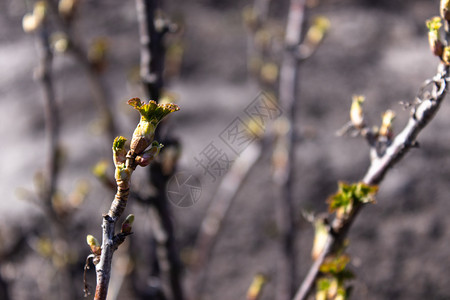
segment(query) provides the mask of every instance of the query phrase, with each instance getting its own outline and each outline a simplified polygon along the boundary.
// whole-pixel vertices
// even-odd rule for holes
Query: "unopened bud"
[[[383,114],[382,119],[382,124],[379,131],[379,135],[382,136],[389,138],[389,139],[392,138],[393,132],[393,121],[395,118],[395,112],[391,111],[393,110],[388,110]]]
[[[36,30],[39,25],[34,15],[32,14],[27,14],[23,17],[22,21],[22,25],[24,32],[29,33],[30,33]]]
[[[267,281],[267,277],[263,274],[256,274],[254,277],[252,282],[247,292],[247,300],[256,300],[260,298],[262,291],[264,286]]]
[[[328,226],[325,221],[327,221],[323,218],[319,218],[314,221],[315,233],[313,245],[312,252],[311,251],[312,258],[315,262],[320,255],[322,253],[326,243],[327,243],[329,230]]]
[[[60,32],[55,32],[57,33],[52,34],[50,39],[54,50],[57,52],[62,53],[66,52],[69,47],[69,41],[67,37],[64,33]]]
[[[133,214],[129,214],[131,215],[128,215],[123,223],[122,222],[121,231],[122,233],[126,233],[126,234],[130,233],[132,229],[132,225],[134,221],[135,217]]]
[[[163,148],[163,145],[156,141],[153,141],[152,144],[151,148],[135,158],[136,163],[141,166],[144,167],[150,164],[159,153],[161,148]]]
[[[127,152],[125,148],[125,144],[127,140],[127,139],[122,136],[118,136],[120,137],[116,137],[113,143],[112,149],[113,151],[113,156],[114,164],[117,166],[124,163],[126,159],[126,156]]]
[[[59,14],[66,18],[70,18],[74,15],[78,2],[77,0],[61,0],[59,1],[58,10]]]
[[[33,11],[33,15],[34,15],[38,23],[41,24],[42,21],[46,18],[47,14],[47,5],[45,1],[39,1],[35,3]]]
[[[306,36],[305,41],[306,42],[312,45],[318,45],[323,39],[330,26],[330,22],[329,21],[326,17],[321,16],[314,18],[312,26],[308,29]]]
[[[350,113],[350,118],[352,123],[355,128],[360,129],[364,126],[364,117],[363,112],[362,105],[365,100],[365,97],[361,95],[354,95],[352,98],[352,103]]]
[[[439,17],[433,17],[433,18],[429,20],[428,19],[426,23],[428,30],[428,35],[429,45],[431,50],[433,54],[439,57],[442,57],[443,45],[440,39],[440,33],[439,31],[442,25],[441,18]]]
[[[97,239],[92,235],[87,235],[86,239],[87,243],[90,247],[93,254],[100,255],[101,253],[101,246]]]

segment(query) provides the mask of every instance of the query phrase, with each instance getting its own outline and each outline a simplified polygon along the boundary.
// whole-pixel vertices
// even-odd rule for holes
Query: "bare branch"
[[[297,85],[299,78],[299,70],[298,72],[299,61],[295,51],[300,44],[302,39],[301,35],[304,21],[305,4],[305,0],[291,0],[286,28],[285,41],[285,51],[280,69],[279,92],[279,100],[283,110],[286,115],[284,116],[288,124],[287,132],[279,136],[277,144],[285,149],[286,156],[281,160],[283,163],[275,166],[274,175],[274,180],[282,194],[281,201],[277,201],[277,221],[279,229],[281,233],[281,245],[280,256],[277,261],[277,284],[276,299],[283,300],[291,298],[295,290],[296,266],[296,254],[294,249],[295,229],[295,224],[293,213],[293,171],[295,163],[295,157],[293,149],[293,143],[295,139],[295,130],[296,118],[295,114],[298,91]]]

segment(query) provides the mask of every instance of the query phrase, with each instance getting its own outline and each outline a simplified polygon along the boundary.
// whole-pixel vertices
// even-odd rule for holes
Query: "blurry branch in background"
[[[122,224],[120,233],[115,234],[115,225],[124,211],[127,205],[130,188],[131,177],[135,169],[138,165],[144,167],[150,164],[158,154],[163,145],[154,140],[156,127],[163,118],[170,113],[180,109],[174,104],[168,104],[160,105],[151,100],[148,104],[142,102],[137,98],[133,98],[128,101],[129,105],[138,110],[141,116],[140,121],[135,130],[130,145],[128,152],[125,147],[126,138],[122,137],[118,137],[114,140],[113,147],[113,158],[116,169],[115,172],[115,178],[117,186],[117,191],[108,213],[103,216],[102,228],[103,230],[101,247],[97,239],[91,235],[87,235],[87,242],[91,249],[92,254],[89,256],[92,260],[96,267],[97,281],[97,285],[94,300],[105,300],[107,295],[109,282],[111,275],[111,269],[113,253],[125,240],[126,236],[131,235],[132,225],[134,219],[134,215],[129,215]]]
[[[109,103],[107,89],[102,81],[101,76],[106,64],[106,58],[107,44],[104,39],[97,39],[93,44],[89,50],[85,50],[80,42],[76,37],[72,29],[73,25],[76,20],[78,7],[81,1],[77,0],[46,0],[54,20],[56,23],[59,31],[52,34],[52,45],[55,51],[62,53],[70,53],[80,65],[87,74],[91,91],[100,116],[100,120],[101,128],[106,130],[109,142],[114,139],[117,133],[117,126],[115,123],[111,107],[111,103]]]
[[[262,148],[258,141],[249,145],[234,162],[229,171],[224,175],[214,196],[211,201],[201,225],[196,241],[191,268],[192,270],[192,282],[191,299],[202,299],[203,290],[206,286],[207,275],[211,254],[223,226],[223,221],[229,210],[241,187],[246,183],[246,179],[252,168],[261,156]]]
[[[416,140],[419,133],[428,125],[439,109],[441,103],[447,94],[449,75],[450,51],[449,37],[450,3],[444,0],[441,4],[441,17],[435,17],[427,22],[429,42],[432,53],[439,57],[441,61],[437,73],[433,78],[426,80],[417,95],[414,103],[405,105],[410,108],[410,117],[405,127],[395,138],[392,131],[393,111],[384,112],[381,128],[371,128],[365,122],[362,105],[365,99],[361,96],[354,96],[350,114],[351,123],[343,132],[347,132],[351,130],[365,138],[368,142],[371,150],[371,163],[366,173],[360,183],[349,185],[340,182],[338,192],[329,199],[330,213],[335,213],[334,220],[330,222],[331,215],[323,219],[321,230],[316,232],[316,239],[321,241],[319,247],[315,247],[315,259],[306,277],[300,287],[294,299],[299,300],[306,299],[317,282],[317,299],[343,299],[348,296],[348,292],[343,283],[347,276],[341,277],[337,276],[336,270],[342,271],[349,259],[341,257],[346,245],[346,237],[355,219],[365,204],[373,202],[372,196],[376,191],[376,186],[380,184],[386,174],[395,164],[401,160],[410,149],[419,146]],[[324,275],[331,275],[338,284],[333,286]],[[441,39],[440,32],[443,21],[445,36]],[[334,269],[329,266],[334,260]],[[333,269],[334,273],[329,271]]]
[[[150,182],[155,188],[155,194],[148,197],[146,202],[152,206],[156,212],[152,228],[154,238],[156,242],[156,249],[153,254],[158,256],[154,259],[153,276],[161,279],[161,275],[169,279],[170,290],[173,299],[180,300],[184,299],[181,276],[182,268],[178,250],[176,246],[175,234],[170,205],[168,201],[166,188],[168,180],[174,175],[179,154],[179,144],[178,140],[169,136],[166,130],[166,134],[158,134],[157,138],[161,140],[165,147],[161,154],[160,159],[149,167]],[[178,29],[163,13],[160,1],[154,0],[136,0],[141,50],[141,56],[140,75],[146,96],[160,104],[163,99],[163,92],[166,51],[164,41],[167,33],[174,32]],[[166,123],[161,126],[165,128],[161,132],[168,127]],[[142,196],[140,198],[146,199]]]
[[[26,33],[35,33],[36,46],[40,63],[35,72],[35,77],[41,84],[44,96],[46,134],[47,144],[47,165],[44,173],[36,175],[37,198],[27,193],[26,197],[43,209],[47,221],[50,225],[51,238],[39,237],[34,246],[36,251],[45,257],[50,258],[57,274],[56,279],[59,284],[59,297],[66,299],[77,299],[77,294],[73,288],[74,274],[71,270],[71,266],[76,258],[76,253],[71,250],[70,244],[71,228],[72,224],[70,219],[84,200],[88,187],[83,183],[74,189],[73,194],[67,197],[63,196],[57,189],[63,154],[60,145],[60,115],[54,91],[52,76],[52,67],[53,55],[51,47],[48,11],[48,4],[44,1],[37,1],[33,7],[33,12],[25,15],[23,19],[23,28]],[[45,234],[40,231],[40,235]]]
[[[207,277],[208,267],[211,253],[222,229],[224,220],[239,190],[245,183],[245,179],[261,156],[263,152],[273,140],[273,131],[269,130],[270,116],[258,115],[266,119],[257,124],[248,124],[251,128],[263,126],[263,130],[258,137],[258,142],[250,144],[233,164],[231,168],[223,178],[209,206],[199,232],[193,254],[192,271],[192,295],[194,299],[201,298]],[[269,0],[255,0],[253,7],[243,8],[243,19],[249,33],[248,44],[248,67],[252,74],[256,75],[263,89],[274,91],[278,76],[278,66],[275,62],[280,51],[279,46],[280,41],[279,30],[274,24],[267,22]],[[300,36],[301,26],[297,29],[299,41],[291,50],[295,69],[299,62],[311,56],[320,44],[328,27],[328,22],[324,17],[316,19],[307,34],[304,43],[300,43]],[[291,93],[297,84],[296,78],[292,79]],[[292,281],[292,295],[283,297],[287,299],[294,294],[294,281]],[[258,109],[272,109],[274,107],[259,107]],[[286,261],[286,269],[290,265],[290,261]],[[272,92],[263,96],[266,97],[272,96]],[[299,49],[309,49],[308,56],[306,50]],[[315,36],[309,32],[316,32]],[[300,57],[300,52],[305,53]],[[286,111],[291,110],[287,107]]]
[[[279,128],[273,156],[273,178],[274,182],[277,187],[277,192],[281,192],[281,199],[276,200],[276,219],[281,241],[280,248],[276,262],[277,269],[276,274],[276,286],[275,299],[280,300],[285,300],[289,299],[294,295],[295,287],[297,261],[294,247],[295,243],[295,227],[293,197],[293,172],[295,164],[294,146],[295,136],[294,130],[296,122],[295,111],[297,107],[298,95],[299,67],[299,61],[294,52],[300,44],[302,39],[302,29],[304,24],[305,4],[305,0],[291,0],[287,21],[285,36],[284,53],[280,69],[279,88],[279,102],[284,113],[277,121],[278,128]]]
[[[5,300],[9,300],[10,298],[8,289],[8,285],[5,281],[0,272],[0,298]]]
[[[280,68],[279,89],[279,100],[283,113],[278,119],[276,125],[276,139],[273,157],[273,180],[277,187],[277,191],[281,193],[281,199],[276,202],[277,223],[281,238],[281,247],[277,264],[277,281],[276,300],[291,299],[296,289],[297,265],[295,246],[295,237],[296,225],[294,213],[293,194],[295,159],[295,147],[296,135],[295,126],[297,122],[296,113],[298,102],[299,64],[313,54],[322,41],[329,26],[329,21],[323,17],[316,17],[307,32],[304,39],[302,35],[305,18],[306,0],[291,0],[285,33],[284,52]]]

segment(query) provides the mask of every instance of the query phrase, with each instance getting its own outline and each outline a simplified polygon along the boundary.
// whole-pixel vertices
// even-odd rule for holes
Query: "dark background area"
[[[348,112],[353,94],[366,94],[365,112],[372,125],[379,124],[382,112],[390,108],[397,112],[396,133],[402,128],[410,113],[398,103],[404,101],[412,102],[423,81],[434,75],[438,62],[428,49],[425,20],[438,14],[439,1],[325,0],[308,12],[308,17],[320,14],[329,18],[332,28],[316,54],[300,66],[298,121],[295,125],[301,137],[296,141],[295,190],[295,214],[299,221],[297,244],[301,280],[309,268],[313,229],[301,216],[302,209],[318,212],[327,210],[325,199],[336,191],[338,180],[356,181],[362,178],[369,163],[369,150],[365,140],[336,136],[335,132],[348,121]],[[381,185],[376,204],[365,208],[350,231],[348,250],[352,258],[350,268],[355,274],[353,299],[450,299],[449,217],[450,135],[449,105],[444,102],[437,116],[419,137],[420,148],[412,150],[386,177]],[[208,204],[217,186],[195,164],[194,158],[228,126],[259,93],[258,84],[247,74],[246,59],[247,36],[241,17],[241,9],[251,1],[167,1],[167,14],[182,18],[185,25],[183,62],[180,77],[170,81],[167,88],[178,95],[181,111],[172,116],[173,132],[181,141],[184,148],[178,169],[197,175],[202,181],[202,196],[198,203],[189,208],[173,208],[178,242],[183,252],[191,247]],[[32,36],[24,34],[21,28],[22,16],[28,11],[23,1],[3,0],[0,4],[0,134],[2,142],[0,156],[3,161],[0,171],[2,197],[0,204],[0,242],[7,245],[10,225],[29,231],[31,219],[42,212],[34,206],[17,198],[17,188],[33,189],[33,176],[45,163],[43,102],[39,85],[32,78],[37,59]],[[277,248],[274,207],[280,196],[274,194],[271,179],[270,156],[268,152],[254,169],[232,206],[212,256],[206,288],[208,299],[243,299],[254,274],[260,271],[275,277],[274,259]],[[110,156],[109,141],[95,131],[96,110],[92,109],[88,80],[72,58],[63,55],[55,57],[54,68],[56,92],[63,117],[62,140],[67,153],[66,165],[61,175],[61,191],[71,190],[76,181],[83,178],[91,182],[91,193],[74,219],[90,227],[90,232],[81,232],[72,239],[75,246],[85,249],[85,234],[90,233],[100,236],[101,213],[106,212],[113,195],[91,175],[91,167],[100,159]],[[142,96],[137,84],[129,81],[129,74],[139,63],[139,40],[134,1],[104,1],[84,0],[75,31],[86,44],[97,36],[106,36],[110,44],[109,62],[104,77],[117,118],[120,122],[122,135],[130,136],[138,116],[124,103],[131,97]],[[24,260],[2,262],[0,272],[10,284],[12,299],[40,299],[46,297],[35,293],[46,287],[45,259],[31,255]],[[272,1],[270,16],[281,25],[285,24],[288,1]],[[140,205],[131,204],[126,210],[137,215],[136,232],[146,230],[148,214]],[[265,288],[262,299],[273,299],[275,282],[274,277]],[[144,189],[144,173],[137,172],[133,179],[133,188]],[[124,300],[133,298],[124,290]],[[83,289],[81,280],[73,283]],[[184,275],[189,280],[189,270]]]

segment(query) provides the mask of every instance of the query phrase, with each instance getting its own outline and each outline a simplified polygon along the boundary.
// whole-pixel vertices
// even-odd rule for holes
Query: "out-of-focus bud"
[[[379,131],[379,135],[385,137],[389,139],[391,139],[393,135],[393,122],[395,118],[395,112],[394,112],[391,110],[387,110],[382,116],[382,124]]]
[[[23,29],[26,33],[30,33],[35,31],[41,25],[45,18],[47,13],[47,9],[46,4],[44,1],[37,1],[34,6],[33,13],[29,13],[24,16],[22,20],[22,25]]]
[[[330,22],[327,18],[322,16],[317,16],[313,21],[312,25],[308,30],[305,38],[305,42],[313,46],[315,46],[319,44],[323,39],[330,26]]]
[[[252,282],[247,292],[247,300],[255,300],[259,299],[262,293],[263,288],[267,280],[266,276],[263,274],[256,274],[254,277]]]
[[[60,15],[67,19],[71,19],[74,15],[75,14],[78,2],[78,0],[60,0],[58,6],[58,11]]]
[[[443,45],[440,39],[440,33],[439,31],[442,25],[441,18],[439,17],[434,17],[431,19],[426,21],[426,25],[428,29],[428,35],[429,45],[431,50],[433,54],[441,58],[443,50]]]
[[[446,65],[450,65],[450,46],[448,46],[444,47],[444,48],[442,56],[442,60]]]
[[[92,235],[87,235],[86,239],[87,243],[90,247],[93,254],[100,255],[101,253],[101,245],[97,239]]]
[[[364,125],[364,116],[363,112],[362,105],[365,100],[365,97],[361,95],[354,95],[352,98],[352,103],[350,113],[350,118],[353,126],[357,129],[361,129]]]
[[[179,107],[176,105],[171,103],[165,104],[158,104],[154,101],[150,100],[148,104],[144,103],[138,98],[133,98],[128,101],[129,106],[130,105],[140,112],[141,116],[140,121],[133,134],[131,142],[130,149],[135,153],[139,155],[153,142],[155,131],[157,126],[162,119],[170,113],[179,110]]]
[[[33,15],[34,15],[38,23],[41,24],[42,21],[46,18],[47,14],[47,5],[45,1],[39,1],[35,3],[33,11]]]
[[[275,84],[278,78],[279,69],[278,68],[277,64],[270,62],[269,63],[265,63],[262,67],[260,73],[261,79],[264,83],[271,84]]]
[[[29,33],[33,32],[34,31],[38,28],[39,24],[38,24],[34,15],[32,14],[27,14],[23,17],[22,21],[22,25],[24,32]]]
[[[125,144],[127,140],[127,139],[122,136],[118,136],[120,137],[116,137],[113,143],[112,149],[113,151],[113,158],[115,166],[122,165],[125,161],[127,152],[125,148]]]
[[[77,184],[74,191],[73,192],[69,197],[68,202],[71,206],[73,208],[78,208],[84,201],[89,192],[90,188],[88,181],[84,180],[80,180]]]
[[[64,33],[60,32],[56,32],[51,35],[51,38],[50,38],[53,49],[57,52],[62,53],[66,52],[69,46],[69,41],[67,37]]]
[[[319,257],[323,250],[328,238],[329,229],[325,219],[323,218],[316,218],[314,221],[314,225],[315,233],[312,251],[311,254],[314,261]]]
[[[450,21],[450,0],[441,0],[440,5],[440,13],[442,18],[447,21]]]
[[[242,11],[242,17],[245,25],[251,30],[255,30],[258,24],[258,17],[254,9],[249,5],[248,4]]]
[[[106,66],[108,50],[109,50],[109,44],[107,39],[102,37],[94,39],[94,40],[90,46],[88,52],[88,59],[91,64],[95,69],[98,73],[104,70]]]
[[[163,145],[156,141],[153,141],[150,149],[146,151],[140,155],[136,156],[135,160],[137,164],[143,167],[144,167],[150,164],[159,153],[161,148],[163,148]]]
[[[122,224],[121,229],[121,233],[123,233],[127,234],[131,233],[132,227],[133,221],[134,223],[135,216],[132,214],[131,214],[127,216],[125,220]]]
[[[37,239],[36,243],[34,246],[36,250],[41,256],[46,257],[51,257],[54,253],[54,246],[52,240],[49,238],[44,237]]]
[[[105,160],[101,160],[92,168],[92,172],[97,178],[102,179],[106,178],[107,175],[106,174],[108,167],[108,162]]]
[[[267,29],[259,29],[255,34],[254,41],[255,39],[255,45],[262,50],[268,49],[270,47],[272,40],[272,33]]]

